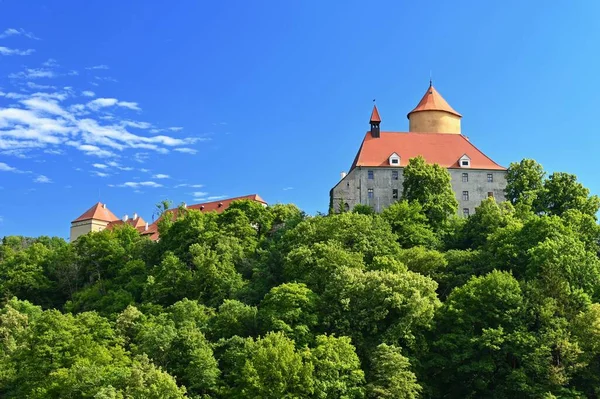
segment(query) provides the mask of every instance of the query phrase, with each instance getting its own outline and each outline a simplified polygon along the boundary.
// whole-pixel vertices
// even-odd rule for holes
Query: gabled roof
[[[98,202],[79,217],[72,222],[77,222],[91,219],[109,222],[119,220],[119,218],[112,213],[106,206],[107,205],[100,202]]]
[[[448,112],[457,116],[462,117],[459,113],[454,110],[439,93],[433,86],[430,82],[430,85],[427,91],[419,103],[412,111],[408,113],[407,118],[411,114],[415,112],[426,111],[432,111],[432,110]]]
[[[190,205],[185,208],[189,209],[198,210],[205,213],[215,211],[213,212],[221,213],[229,207],[233,201],[240,200],[250,200],[259,202],[266,205],[268,204],[258,194],[249,195],[231,198],[215,201]],[[145,226],[137,229],[143,235],[147,235],[151,240],[155,241],[159,239],[158,222],[162,219],[160,218],[156,220],[156,221],[149,225],[146,231]],[[174,219],[177,216],[178,208],[174,208],[169,210],[172,214]]]
[[[445,168],[459,168],[459,159],[464,155],[468,155],[471,161],[471,169],[504,170],[506,169],[493,161],[472,144],[466,137],[458,134],[399,132],[381,132],[379,138],[373,138],[370,132],[367,132],[355,159],[351,169],[358,166],[370,167],[389,166],[390,153],[395,152],[401,157],[400,166],[406,166],[411,158],[422,155],[428,163],[436,163]]]
[[[124,222],[123,220],[118,220],[110,222],[106,227],[106,228],[110,230],[119,225],[127,224],[137,229],[144,227],[146,223],[142,217],[139,216],[134,219],[135,218],[131,218]]]
[[[370,118],[370,122],[381,122],[381,120],[376,105],[374,105],[372,113]]]

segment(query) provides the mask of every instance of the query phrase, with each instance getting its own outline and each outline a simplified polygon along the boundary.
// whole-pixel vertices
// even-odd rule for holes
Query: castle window
[[[463,201],[468,201],[469,199],[469,192],[467,191],[463,191],[462,193],[462,197]]]
[[[398,189],[393,189],[392,191],[392,195],[393,199],[398,199]]]
[[[463,216],[468,217],[469,217],[469,208],[463,208]]]
[[[398,180],[398,172],[397,170],[393,170],[392,173],[392,180]]]
[[[374,197],[374,190],[372,189],[368,189],[368,197],[369,199],[373,199]]]
[[[489,173],[487,175],[487,182],[493,182],[493,174]]]
[[[468,173],[462,173],[462,182],[468,182]]]
[[[488,197],[494,198],[494,194],[495,193],[491,192],[486,193],[488,194]]]
[[[350,207],[348,203],[345,203],[344,207],[345,209],[345,211],[349,211],[350,209]]]
[[[374,180],[374,172],[373,170],[369,170],[368,173],[368,179],[372,180],[373,178]]]

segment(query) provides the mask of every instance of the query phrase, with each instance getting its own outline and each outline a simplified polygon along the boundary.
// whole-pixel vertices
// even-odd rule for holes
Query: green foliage
[[[403,171],[404,180],[403,185],[403,198],[410,202],[417,201],[422,207],[424,212],[432,226],[438,228],[444,225],[448,218],[457,212],[458,204],[451,186],[451,177],[448,170],[436,164],[427,164],[423,157],[419,156],[411,159]]]
[[[129,226],[81,236],[74,244],[55,238],[4,237],[0,243],[0,398],[340,398],[600,398],[600,227],[595,220],[599,201],[571,175],[555,172],[547,180],[541,167],[529,159],[510,166],[506,204],[485,199],[470,218],[458,217],[447,171],[414,158],[404,172],[407,180],[405,198],[378,214],[366,206],[336,215],[308,217],[293,205],[263,206],[254,202],[237,201],[221,214],[196,212],[182,206],[167,213],[168,204],[161,205],[160,242],[151,242]]]
[[[352,210],[353,213],[356,213],[366,215],[374,215],[375,213],[374,209],[370,206],[365,204],[356,204]]]

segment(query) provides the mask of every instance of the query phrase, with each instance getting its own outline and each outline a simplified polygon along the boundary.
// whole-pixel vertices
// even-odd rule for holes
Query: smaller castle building
[[[106,204],[98,202],[71,223],[70,234],[70,242],[74,242],[79,236],[92,232],[98,232],[107,229],[111,229],[124,224],[128,224],[137,230],[143,235],[154,241],[159,240],[158,222],[160,218],[152,223],[148,223],[140,216],[136,212],[131,219],[127,214],[121,218],[118,217],[108,209]],[[267,203],[257,194],[250,195],[219,200],[191,205],[183,205],[188,209],[197,210],[203,212],[215,212],[220,213],[227,209],[233,201],[240,200],[249,200],[258,202],[267,207]],[[177,208],[168,210],[176,215]]]
[[[430,86],[416,107],[408,113],[409,132],[380,131],[381,120],[378,109],[374,105],[370,120],[370,129],[365,136],[348,173],[343,172],[340,181],[330,190],[330,201],[334,211],[351,210],[355,205],[362,204],[371,206],[377,213],[401,198],[403,182],[403,169],[413,157],[421,156],[429,163],[435,163],[449,170],[453,190],[459,203],[459,214],[466,216],[474,213],[476,207],[486,198],[493,197],[499,202],[505,201],[506,169],[481,152],[461,131],[461,115],[452,108],[433,86],[430,81]]]

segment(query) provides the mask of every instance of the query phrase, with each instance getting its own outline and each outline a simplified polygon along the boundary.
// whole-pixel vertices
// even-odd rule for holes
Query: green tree
[[[402,355],[400,348],[383,343],[377,346],[371,357],[371,368],[368,381],[367,390],[369,398],[410,399],[419,399],[422,388],[417,381],[416,375],[410,369],[410,364],[409,359]]]
[[[555,172],[545,181],[543,187],[535,203],[536,211],[560,216],[568,210],[575,209],[594,218],[600,207],[600,199],[595,195],[590,196],[589,190],[578,182],[575,175],[559,172]]]
[[[354,347],[348,337],[338,337],[323,335],[318,335],[316,339],[315,347],[311,351],[311,360],[314,367],[314,377],[315,387],[314,398],[323,399],[356,399],[363,398],[365,394],[365,386],[364,373]]]
[[[457,212],[458,207],[458,203],[451,185],[451,177],[448,170],[436,164],[427,164],[423,157],[420,156],[410,159],[408,164],[404,169],[403,198],[410,202],[416,201],[420,203],[424,212],[432,226],[439,228],[444,225],[448,218]]]
[[[435,248],[440,246],[440,241],[432,229],[423,210],[423,206],[417,201],[410,202],[406,200],[402,200],[393,204],[388,207],[381,213],[381,217],[391,225],[393,231],[398,237],[398,243],[404,248],[410,248],[416,246],[423,246],[431,248]]]
[[[506,176],[507,184],[505,191],[507,200],[513,204],[523,204],[526,206],[531,206],[542,190],[545,173],[542,166],[532,159],[524,159],[517,163],[510,163]]]

